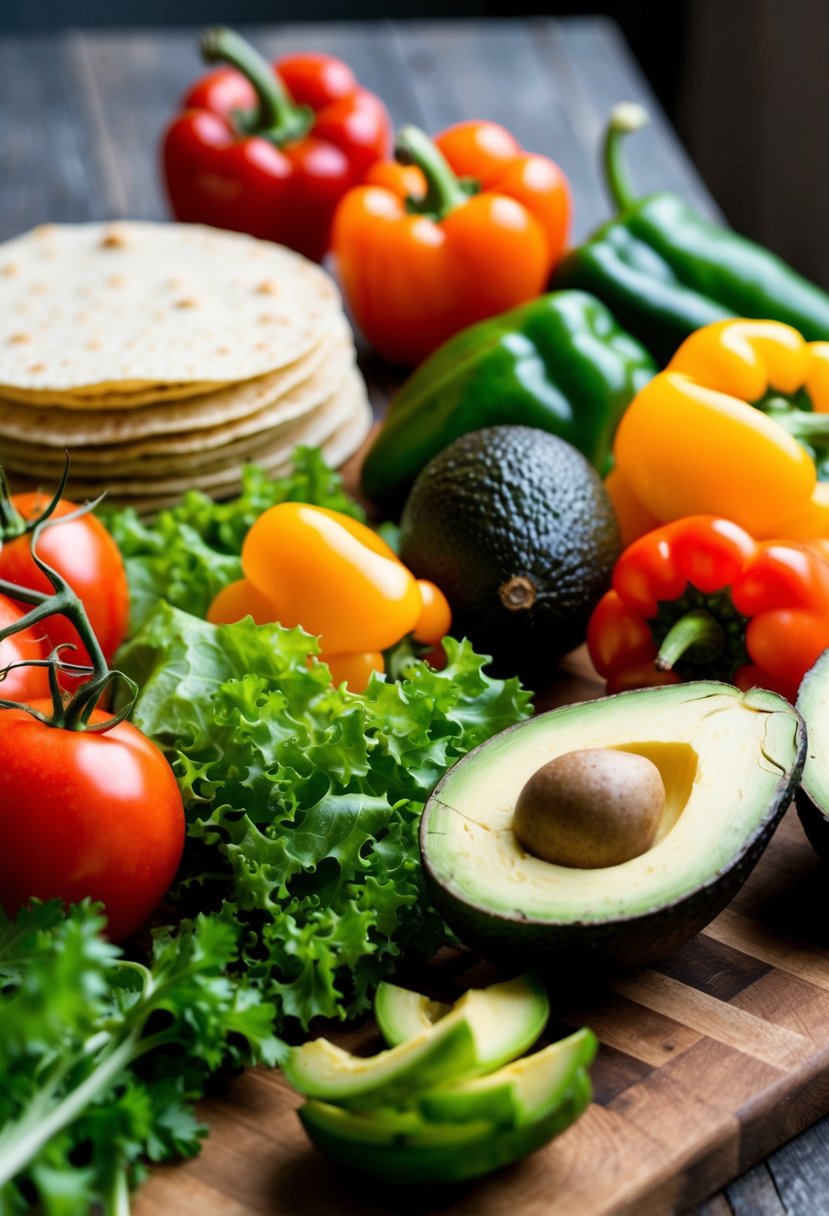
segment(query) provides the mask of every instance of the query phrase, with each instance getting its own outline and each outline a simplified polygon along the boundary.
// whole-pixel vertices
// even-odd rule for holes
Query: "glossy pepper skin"
[[[306,54],[287,57],[271,65],[235,32],[217,28],[206,33],[201,48],[208,61],[228,63],[197,82],[183,100],[183,112],[172,121],[164,136],[162,154],[169,201],[176,219],[240,231],[284,244],[318,261],[328,251],[332,218],[341,196],[364,177],[371,164],[390,153],[392,128],[386,108],[375,95],[359,86],[349,66],[331,56]]]
[[[344,293],[358,326],[381,355],[402,366],[414,366],[460,329],[531,299],[542,291],[561,254],[569,228],[570,198],[566,180],[554,161],[525,153],[507,131],[493,123],[463,123],[446,131],[433,142],[418,127],[402,128],[395,153],[402,164],[380,164],[368,174],[365,184],[346,194],[336,213],[331,245]]]
[[[667,522],[688,514],[711,513],[728,517],[759,538],[803,539],[829,535],[829,483],[820,483],[817,477],[829,475],[829,342],[807,342],[791,327],[772,321],[743,319],[713,323],[687,338],[665,370],[652,379],[634,399],[619,425],[614,446],[615,468],[608,488],[628,539],[634,499],[657,522]]]
[[[383,427],[361,470],[363,490],[388,512],[397,510],[418,473],[438,452],[469,431],[496,425],[522,424],[551,432],[574,445],[601,474],[607,472],[614,431],[630,401],[656,371],[652,360],[644,348],[621,329],[603,304],[583,292],[560,292],[547,295],[462,331],[442,346],[415,371],[393,399]]]
[[[578,288],[595,294],[610,307],[622,325],[647,346],[663,366],[689,333],[716,320],[732,317],[772,318],[791,325],[810,340],[829,339],[829,296],[764,248],[697,215],[678,195],[662,192],[638,199],[628,184],[620,147],[625,134],[643,125],[648,118],[640,106],[623,105],[613,110],[606,138],[604,158],[609,189],[619,214],[563,259],[555,275],[554,286]]]
[[[794,701],[801,679],[829,644],[829,563],[805,546],[784,542],[756,542],[746,531],[730,521],[711,516],[691,516],[652,531],[625,550],[615,567],[611,588],[595,608],[588,627],[588,646],[595,668],[606,678],[609,691],[696,679],[721,679],[745,690],[756,685],[773,690]]]
[[[269,509],[256,520],[246,536],[241,554],[244,578],[228,585],[214,599],[206,618],[214,624],[230,623],[249,615],[258,625],[276,621],[286,627],[301,627],[320,638],[320,660],[328,664],[335,684],[345,680],[352,691],[363,691],[373,671],[384,672],[383,652],[409,634],[425,645],[435,645],[448,631],[451,621],[447,601],[435,585],[415,578],[381,537],[371,529],[351,517],[329,509],[291,501]]]

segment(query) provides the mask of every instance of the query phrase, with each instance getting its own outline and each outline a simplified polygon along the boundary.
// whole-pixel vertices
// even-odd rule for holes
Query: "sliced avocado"
[[[564,1096],[572,1085],[576,1071],[591,1064],[597,1049],[596,1037],[589,1029],[583,1028],[570,1036],[483,1077],[433,1089],[422,1094],[418,1105],[426,1117],[435,1122],[461,1122],[474,1119],[487,1119],[497,1125],[521,1127],[545,1117],[559,1106]]]
[[[374,1002],[374,1015],[387,1046],[394,1047],[429,1029],[449,1012],[454,1006],[431,1000],[426,996],[398,986],[384,980],[378,985]]]
[[[793,795],[805,757],[805,730],[799,713],[780,696],[759,689],[744,693],[726,684],[700,682],[635,691],[558,709],[506,730],[466,756],[447,773],[425,806],[421,827],[421,854],[434,901],[461,939],[486,957],[516,961],[531,959],[534,967],[555,965],[592,977],[598,972],[644,965],[687,940],[722,909],[751,871]],[[620,748],[650,757],[659,770],[666,788],[665,808],[653,847],[620,865],[586,870],[551,864],[522,850],[511,825],[518,795],[530,776],[554,757],[581,748]]]
[[[827,650],[805,676],[801,684],[796,707],[805,720],[808,732],[807,755],[800,788],[795,795],[797,811],[809,841],[822,859],[829,864],[829,650]]]
[[[479,1177],[518,1160],[542,1146],[570,1126],[589,1104],[592,1095],[589,1078],[582,1067],[575,1071],[570,1089],[560,1096],[556,1108],[522,1127],[498,1127],[484,1120],[431,1124],[411,1111],[377,1111],[361,1114],[319,1101],[308,1101],[298,1112],[309,1138],[328,1156],[344,1165],[397,1184],[445,1184]],[[420,1119],[417,1129],[412,1122]]]
[[[409,1040],[369,1058],[357,1057],[321,1037],[292,1050],[283,1068],[287,1080],[302,1093],[360,1110],[409,1100],[414,1092],[441,1082],[475,1076],[491,1070],[523,1053],[537,1040],[549,1017],[549,1002],[543,986],[533,977],[525,977],[477,990],[468,990],[447,1016]]]

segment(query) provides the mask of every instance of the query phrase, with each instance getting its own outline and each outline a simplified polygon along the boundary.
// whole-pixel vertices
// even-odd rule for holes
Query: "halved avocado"
[[[517,1127],[528,1125],[546,1116],[558,1107],[571,1087],[577,1070],[587,1068],[592,1062],[598,1048],[595,1036],[587,1027],[582,1029],[538,1052],[515,1061],[484,1077],[433,1089],[421,1095],[419,1105],[424,1115],[433,1122],[460,1122],[473,1119],[487,1119],[498,1125]]]
[[[458,1182],[478,1177],[512,1163],[533,1152],[570,1126],[589,1104],[592,1094],[589,1078],[583,1068],[576,1069],[570,1088],[561,1096],[555,1108],[521,1127],[497,1126],[483,1119],[456,1123],[430,1123],[412,1111],[377,1111],[361,1114],[319,1101],[308,1101],[298,1114],[311,1140],[332,1159],[344,1165],[394,1183],[431,1185]]]
[[[794,794],[805,758],[805,729],[799,713],[779,695],[757,689],[744,693],[724,683],[699,682],[630,692],[555,710],[503,731],[458,762],[439,783],[424,810],[421,827],[421,854],[434,902],[461,939],[484,956],[515,965],[530,959],[535,968],[553,965],[592,978],[601,973],[645,965],[684,942],[718,914],[750,873]],[[666,790],[665,807],[654,846],[623,864],[591,870],[558,866],[528,854],[519,844],[511,826],[517,798],[528,778],[553,757],[585,747],[631,750],[650,758],[660,771]]]
[[[805,676],[801,684],[796,706],[805,721],[808,732],[808,748],[801,786],[797,791],[795,797],[798,814],[809,841],[823,861],[829,863],[829,650],[827,650]]]
[[[383,1038],[389,1047],[394,1047],[429,1029],[451,1011],[452,1005],[430,1000],[427,996],[398,986],[384,980],[377,987],[374,1003],[374,1015]]]
[[[282,1069],[288,1081],[302,1093],[357,1109],[365,1109],[410,1100],[413,1093],[442,1081],[459,1080],[493,1070],[527,1050],[541,1034],[550,1013],[545,989],[532,977],[524,977],[481,989],[469,990],[443,1019],[401,1044],[372,1057],[357,1057],[321,1037],[292,1050]]]

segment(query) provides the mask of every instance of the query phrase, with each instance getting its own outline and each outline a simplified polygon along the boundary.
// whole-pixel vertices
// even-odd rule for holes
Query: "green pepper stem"
[[[309,107],[296,105],[267,59],[263,56],[242,36],[226,27],[217,26],[207,30],[201,40],[202,57],[209,63],[225,63],[235,68],[249,81],[256,93],[258,105],[254,115],[237,113],[235,117],[244,134],[262,136],[278,146],[287,142],[303,138],[313,126],[314,116]]]
[[[764,404],[764,412],[787,431],[795,439],[807,442],[816,439],[829,439],[829,413],[815,413],[791,407],[783,398],[778,399],[772,398]]]
[[[675,622],[665,637],[655,661],[656,668],[660,671],[670,671],[681,657],[692,647],[698,650],[701,661],[709,661],[717,658],[722,654],[725,647],[725,633],[721,625],[710,613],[703,609],[694,609],[687,612]]]
[[[637,103],[625,102],[615,106],[611,112],[606,130],[603,148],[603,164],[606,183],[613,202],[618,212],[627,211],[637,203],[638,197],[631,185],[623,150],[625,136],[640,129],[648,123],[649,117],[645,108]]]
[[[395,146],[395,156],[399,163],[416,166],[423,174],[427,187],[426,195],[412,206],[417,212],[431,215],[439,220],[468,200],[469,194],[451,168],[442,153],[424,131],[414,125],[407,125],[400,129]]]

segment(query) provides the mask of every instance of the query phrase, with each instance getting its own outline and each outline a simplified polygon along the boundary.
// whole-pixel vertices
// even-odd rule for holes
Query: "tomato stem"
[[[9,666],[48,666],[52,711],[51,719],[27,705],[0,699],[0,708],[22,707],[40,720],[56,727],[102,733],[125,719],[131,710],[138,689],[135,683],[120,672],[110,670],[81,599],[58,572],[44,561],[37,552],[38,539],[45,528],[77,518],[91,511],[97,503],[89,503],[68,515],[56,519],[51,517],[58,501],[54,499],[36,521],[32,530],[30,551],[33,562],[54,588],[52,594],[22,587],[0,578],[0,593],[33,606],[20,620],[0,630],[0,642],[55,615],[64,616],[73,626],[91,661],[91,665],[66,663],[61,658],[61,651],[76,649],[73,643],[65,643],[55,648],[46,660],[37,660]],[[107,689],[118,680],[126,681],[131,696],[119,713],[101,723],[90,725],[89,719]],[[58,683],[58,671],[90,677],[70,696],[66,696]],[[66,475],[61,480],[61,488],[65,485]]]
[[[14,506],[10,489],[4,468],[0,467],[0,543],[33,532],[37,525],[52,516],[63,495],[69,474],[69,458],[67,453],[64,468],[55,494],[41,513],[33,520],[25,520]]]

